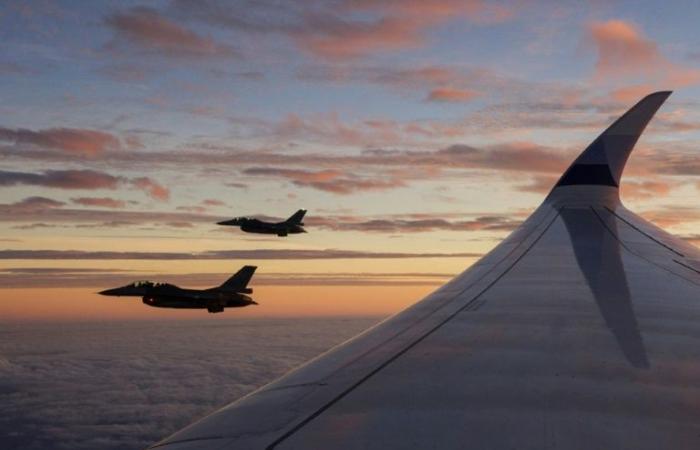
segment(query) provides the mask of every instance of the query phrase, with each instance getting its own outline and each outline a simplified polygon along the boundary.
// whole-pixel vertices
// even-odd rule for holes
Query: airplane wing
[[[152,447],[166,450],[239,449],[586,449],[700,449],[700,251],[629,212],[620,202],[617,190],[623,166],[640,133],[670,93],[661,91],[643,99],[584,151],[542,204],[519,228],[477,263],[420,302],[270,384],[191,425]]]

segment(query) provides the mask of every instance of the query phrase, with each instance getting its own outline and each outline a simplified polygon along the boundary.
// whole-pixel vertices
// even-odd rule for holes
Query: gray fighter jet
[[[254,291],[247,286],[257,267],[253,266],[245,266],[220,286],[202,290],[181,288],[167,283],[156,283],[149,281],[138,281],[122,287],[102,291],[98,294],[109,296],[129,296],[142,297],[143,303],[149,306],[156,307],[190,309],[206,309],[211,313],[223,312],[225,307],[243,307],[258,304],[245,294],[250,294]]]
[[[243,232],[266,234],[275,234],[282,237],[292,234],[306,233],[303,226],[302,220],[307,211],[300,209],[285,221],[275,223],[267,222],[254,218],[244,217],[240,217],[216,223],[219,225],[234,226],[239,226]]]

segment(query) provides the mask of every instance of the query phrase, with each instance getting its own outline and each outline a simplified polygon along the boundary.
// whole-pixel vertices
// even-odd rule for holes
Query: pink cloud
[[[119,200],[107,197],[80,197],[78,198],[72,198],[71,201],[76,204],[84,206],[94,207],[115,208],[123,208],[126,206],[126,202],[122,200]]]
[[[622,103],[629,104],[634,104],[646,95],[653,91],[653,89],[650,85],[646,84],[637,84],[639,85],[634,85],[616,89],[611,92],[611,96],[616,100]]]
[[[226,203],[220,200],[216,199],[206,199],[202,201],[202,204],[208,206],[226,206]]]
[[[366,23],[339,23],[336,28],[328,28],[322,32],[317,31],[299,33],[295,36],[298,44],[306,50],[319,57],[329,59],[344,59],[356,57],[371,52],[402,49],[418,46],[422,41],[416,30],[417,26],[414,22],[398,20],[393,18],[383,18],[374,22]]]
[[[600,80],[615,78],[622,78],[626,83],[630,83],[630,75],[634,80],[643,79],[665,88],[676,87],[700,83],[700,71],[673,63],[661,53],[656,42],[646,37],[637,26],[629,22],[621,20],[610,20],[605,22],[594,22],[588,25],[588,39],[594,46],[598,56],[595,69],[595,77]],[[633,86],[628,92],[622,91],[617,93],[620,98],[630,98],[634,90]]]
[[[527,184],[522,185],[515,187],[519,190],[525,192],[531,192],[539,194],[545,194],[549,192],[553,187],[557,181],[558,178],[555,176],[536,176]]]
[[[155,199],[163,201],[168,201],[170,194],[170,190],[151,179],[147,177],[139,177],[131,180],[131,184],[139,189],[143,190],[150,196]]]
[[[443,102],[468,102],[478,96],[478,94],[475,90],[452,88],[445,87],[443,88],[435,88],[430,91],[427,98],[428,101]]]
[[[12,129],[0,127],[0,141],[6,141],[18,144],[29,144],[51,149],[55,149],[74,154],[88,156],[93,156],[107,150],[113,150],[121,148],[120,140],[111,134],[95,130],[67,128],[53,128],[35,131],[24,129]]]
[[[630,199],[635,200],[664,197],[668,195],[674,186],[673,184],[666,182],[656,180],[640,181],[634,181],[628,180],[620,185],[621,197],[624,199]]]
[[[66,189],[115,189],[123,179],[105,173],[91,170],[48,170],[42,173],[30,173],[22,172],[0,171],[0,186],[25,185],[33,185]]]
[[[358,191],[379,190],[384,190],[405,186],[404,182],[398,179],[390,177],[386,177],[378,178],[374,177],[362,178],[352,176],[336,170],[330,170],[310,171],[295,169],[288,169],[269,167],[255,167],[244,170],[244,174],[273,177],[277,177],[289,180],[296,185],[302,187],[308,187],[327,192],[344,195],[353,193]]]
[[[135,7],[126,12],[114,14],[105,19],[105,23],[115,30],[117,39],[137,46],[141,48],[161,55],[173,57],[198,57],[231,56],[235,53],[229,46],[218,43],[209,37],[204,37],[160,15],[156,10],[145,7]],[[112,46],[120,43],[113,42]]]
[[[202,213],[202,214],[206,212],[206,208],[202,206],[194,205],[196,206],[180,206],[176,207],[176,210],[180,211],[184,211],[194,213]]]
[[[661,59],[656,43],[644,37],[635,25],[621,20],[612,20],[605,22],[594,22],[589,25],[589,33],[598,50],[598,59],[596,63],[596,72],[602,76],[609,74],[624,74],[642,69],[646,70],[648,65],[658,63]]]
[[[513,8],[492,1],[476,0],[348,0],[346,3],[350,9],[376,11],[380,11],[405,17],[417,17],[427,22],[443,20],[454,18],[465,18],[472,22],[484,24],[501,23],[513,18],[515,12]]]
[[[0,171],[0,186],[30,185],[64,189],[87,189],[91,190],[100,189],[114,190],[123,185],[130,185],[144,191],[153,198],[160,200],[169,200],[169,190],[146,176],[132,179],[114,176],[103,172],[88,170],[49,170],[39,173]]]
[[[463,19],[482,24],[503,22],[512,18],[513,10],[504,6],[480,0],[409,0],[405,1],[349,0],[339,6],[351,15],[355,12],[370,18],[346,20],[332,14],[307,14],[304,26],[292,34],[299,46],[318,57],[326,59],[347,59],[383,51],[391,51],[417,47],[425,44],[425,31],[429,28],[449,20]]]
[[[9,205],[7,205],[12,207],[14,212],[20,212],[24,213],[39,210],[58,208],[62,207],[66,203],[45,197],[35,196],[32,197],[28,197],[22,200]]]

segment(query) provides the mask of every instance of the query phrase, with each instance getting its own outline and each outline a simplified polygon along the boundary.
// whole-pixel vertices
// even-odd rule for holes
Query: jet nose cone
[[[105,290],[98,292],[99,295],[109,296],[113,296],[118,295],[118,289],[109,289]]]
[[[230,221],[219,221],[221,222],[217,222],[217,225],[229,225]]]

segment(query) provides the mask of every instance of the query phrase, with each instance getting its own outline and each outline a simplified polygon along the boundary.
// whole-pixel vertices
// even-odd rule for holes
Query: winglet
[[[577,185],[597,185],[619,187],[621,176],[629,156],[640,136],[651,119],[672,91],[659,91],[646,96],[619,118],[589,145],[566,171],[554,187]]]

